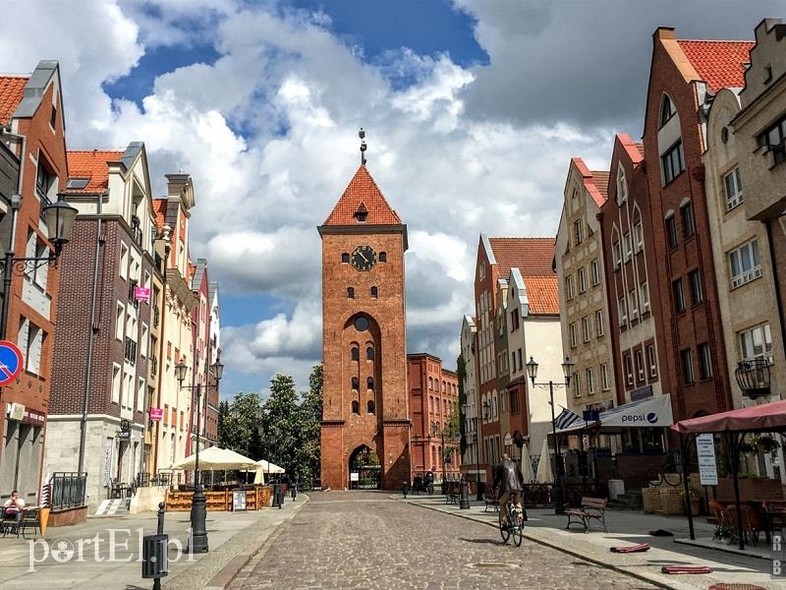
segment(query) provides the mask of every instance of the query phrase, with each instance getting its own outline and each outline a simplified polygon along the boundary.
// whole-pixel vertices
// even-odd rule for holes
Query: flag
[[[583,422],[582,418],[573,412],[566,408],[563,408],[562,412],[555,419],[555,426],[557,430],[565,430],[575,425],[580,422]]]

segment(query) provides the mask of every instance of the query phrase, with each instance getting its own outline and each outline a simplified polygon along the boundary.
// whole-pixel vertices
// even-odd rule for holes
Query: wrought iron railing
[[[87,473],[69,472],[55,472],[50,483],[51,489],[51,509],[56,510],[65,509],[83,506],[86,504],[86,489]]]

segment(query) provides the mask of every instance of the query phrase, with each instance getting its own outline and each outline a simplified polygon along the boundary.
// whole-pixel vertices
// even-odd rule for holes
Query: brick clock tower
[[[323,363],[323,419],[321,425],[321,483],[333,489],[366,488],[399,489],[410,473],[409,446],[410,425],[408,403],[406,347],[404,254],[407,249],[407,228],[387,202],[366,168],[365,159],[324,224],[318,227],[322,242]]]

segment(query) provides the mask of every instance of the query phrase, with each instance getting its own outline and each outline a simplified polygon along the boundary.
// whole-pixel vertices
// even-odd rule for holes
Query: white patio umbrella
[[[256,467],[255,462],[251,459],[231,450],[217,447],[210,447],[199,452],[199,470],[219,470],[252,469]],[[172,468],[191,470],[196,468],[196,453],[180,461],[173,464]]]
[[[281,474],[285,473],[285,469],[267,461],[267,460],[261,459],[254,464],[258,467],[258,471],[260,467],[264,473],[269,474]]]
[[[521,470],[523,478],[525,484],[531,484],[534,480],[534,475],[532,467],[532,463],[527,443],[521,446]]]
[[[255,471],[255,475],[253,483],[256,484],[264,484],[265,482],[265,476],[264,471],[261,467],[257,467]]]
[[[554,477],[551,465],[548,444],[548,440],[544,439],[539,461],[536,477],[536,483],[549,484],[554,483]]]

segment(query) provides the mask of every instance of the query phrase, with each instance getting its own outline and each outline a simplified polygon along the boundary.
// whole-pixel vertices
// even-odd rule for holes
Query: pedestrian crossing
[[[107,500],[103,500],[97,509],[94,515],[97,516],[113,516],[128,513],[128,499],[109,499]]]

